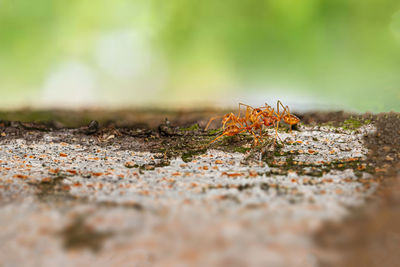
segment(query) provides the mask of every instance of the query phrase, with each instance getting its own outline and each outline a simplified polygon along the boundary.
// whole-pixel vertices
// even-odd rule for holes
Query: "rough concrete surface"
[[[365,120],[355,125],[353,121],[336,126],[317,123],[300,125],[292,133],[280,129],[281,144],[274,147],[270,141],[252,149],[252,139],[245,134],[232,138],[226,138],[215,144],[207,145],[219,132],[203,132],[198,126],[186,128],[172,127],[167,123],[155,130],[136,127],[131,129],[114,127],[102,129],[92,123],[87,127],[69,129],[17,123],[3,122],[0,129],[0,266],[7,266],[225,266],[320,266],[340,263],[344,254],[322,244],[316,237],[326,228],[327,223],[340,224],[369,203],[379,190],[381,182],[376,173],[385,167],[370,159],[371,149],[366,143],[366,137],[377,135],[376,123]],[[201,146],[185,146],[186,142],[199,142]],[[274,136],[274,130],[270,129],[268,136]]]

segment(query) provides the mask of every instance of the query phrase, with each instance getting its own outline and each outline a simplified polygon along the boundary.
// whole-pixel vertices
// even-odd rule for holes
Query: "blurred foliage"
[[[196,90],[201,90],[206,94],[212,94],[221,84],[245,90],[256,90],[248,84],[293,84],[297,94],[314,95],[364,111],[377,111],[400,110],[400,4],[398,0],[235,0],[227,1],[203,0],[199,1],[187,0],[144,0],[84,1],[38,0],[34,1],[18,0],[1,0],[0,5],[0,90],[2,97],[1,104],[21,102],[21,98],[30,99],[39,93],[49,71],[59,63],[71,59],[79,59],[95,69],[98,75],[102,75],[92,51],[102,34],[122,29],[132,29],[149,39],[148,44],[165,63],[168,75],[159,97],[178,96],[182,93],[200,95]]]

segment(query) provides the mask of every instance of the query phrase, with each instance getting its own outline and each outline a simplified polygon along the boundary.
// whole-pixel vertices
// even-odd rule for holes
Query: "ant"
[[[223,133],[210,142],[211,143],[215,142],[218,139],[224,136],[233,136],[246,131],[250,132],[254,138],[254,143],[257,144],[258,142],[258,138],[254,131],[259,129],[261,136],[262,128],[262,122],[259,118],[263,111],[259,108],[255,109],[250,106],[245,104],[239,103],[238,115],[231,113],[224,115],[222,121],[222,125]],[[245,117],[241,117],[241,106],[247,106],[246,110]],[[210,119],[205,129],[207,130],[212,121],[220,117],[221,116],[215,116]]]
[[[291,113],[288,106],[284,106],[280,100],[278,100],[276,111],[266,103],[264,106],[258,108],[254,108],[246,104],[240,103],[239,102],[238,115],[231,113],[224,115],[222,121],[222,127],[223,131],[221,135],[220,135],[210,142],[210,144],[224,136],[233,136],[246,131],[253,135],[255,146],[258,142],[259,138],[263,137],[262,131],[264,127],[274,126],[276,132],[274,142],[275,145],[277,137],[281,140],[278,134],[279,123],[281,120],[290,125],[290,132],[292,132],[292,126],[296,124],[301,120]],[[244,117],[241,117],[241,107],[246,106],[246,112]],[[221,116],[217,116],[210,119],[205,129],[207,130],[212,121]],[[257,136],[256,131],[260,131]],[[284,109],[280,112],[281,107]]]

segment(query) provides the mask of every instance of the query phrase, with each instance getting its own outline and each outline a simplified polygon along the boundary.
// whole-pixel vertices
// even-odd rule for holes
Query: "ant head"
[[[257,108],[253,110],[250,116],[250,120],[253,122],[257,121],[259,118],[261,114],[262,116],[263,111],[259,108]]]
[[[257,115],[263,112],[262,111],[260,108],[257,108],[253,110],[253,114],[254,113]]]

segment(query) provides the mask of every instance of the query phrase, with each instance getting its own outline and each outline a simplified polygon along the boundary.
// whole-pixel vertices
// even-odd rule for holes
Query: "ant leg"
[[[288,117],[289,115],[289,119],[291,117],[290,110],[288,105],[284,106],[283,105],[279,100],[280,105],[283,107],[284,111],[283,110],[282,115],[285,115],[285,113]],[[292,125],[290,124],[289,123],[290,127],[290,134],[292,131]]]
[[[279,122],[277,122],[277,124],[276,128],[274,124],[275,129],[275,133],[274,144],[275,145],[277,140],[279,139],[279,142],[280,140],[283,144],[283,142],[278,133],[278,130],[277,130],[279,126]]]
[[[282,114],[282,117],[285,113],[290,116],[289,106],[288,108],[287,104],[285,107],[280,100],[278,100],[277,104],[278,110],[278,114],[279,112],[279,104],[283,109],[283,110],[281,114]]]
[[[241,113],[241,106],[251,107],[249,105],[241,103],[238,104],[239,108],[238,113],[238,117],[240,117]]]
[[[293,117],[297,118],[295,117],[297,116],[295,116],[290,113],[290,109],[289,106],[286,105],[284,108],[285,113],[283,113],[283,114],[287,113],[286,114],[285,118],[287,116],[290,120]],[[290,125],[290,133],[292,133],[292,130],[293,122],[289,121],[287,122],[286,120],[284,121]]]
[[[253,135],[254,145],[255,147],[258,143],[258,139],[255,133],[251,130],[249,132]]]
[[[255,109],[249,105],[241,103],[239,103],[239,112],[238,117],[240,117],[240,113],[241,109],[240,111],[241,106],[243,106],[247,107],[246,109],[245,120],[247,121],[249,119],[251,111],[249,110]]]
[[[211,118],[210,119],[206,126],[205,130],[207,130],[212,121],[213,121],[218,118],[223,116],[215,116]]]
[[[281,101],[279,99],[277,102],[277,106],[279,106],[279,105],[285,110],[288,106],[285,107]]]
[[[289,119],[292,115],[291,116],[290,111],[289,106],[285,105],[287,106],[283,106],[282,102],[279,99],[278,102],[283,108],[284,110],[282,113],[282,117],[286,114],[288,117],[289,115]],[[290,127],[290,133],[292,133],[292,124],[289,123]]]
[[[226,133],[224,133],[218,136],[210,142],[208,143],[210,144],[214,142],[220,138],[226,135]]]
[[[279,106],[280,108],[279,104],[283,105],[282,104],[280,100],[278,100],[277,103],[277,111],[280,117],[281,115],[281,114],[279,110]]]
[[[210,142],[208,143],[210,144],[214,142],[220,138],[226,135],[229,136],[231,136],[239,134],[246,130],[247,129],[241,129],[241,130],[237,132],[234,134],[229,134],[225,132],[226,133],[223,133],[214,139]]]
[[[242,106],[248,107],[253,109],[254,108],[249,105],[243,103],[239,103],[239,109],[241,105]]]
[[[260,131],[259,137],[261,138],[259,139],[263,139],[263,137],[262,128],[260,128],[259,132]]]
[[[222,129],[225,129],[226,128],[226,124],[231,125],[236,123],[237,121],[237,117],[232,113],[224,115],[224,117],[222,121]],[[233,122],[230,122],[231,121]]]
[[[278,107],[278,103],[283,109],[282,115],[286,113],[286,114],[290,116],[290,110],[288,105],[284,106],[280,100],[278,100],[277,105]]]
[[[277,121],[280,121],[282,119],[284,112],[280,113],[279,103],[280,105],[281,103],[279,99],[277,103],[277,107],[276,112],[272,107],[271,113],[275,115],[277,119]]]
[[[275,117],[276,115],[277,124],[275,128],[275,132],[276,132],[275,134],[274,145],[276,144],[276,140],[278,135],[278,131],[279,123],[281,119],[282,118],[280,113],[279,110],[279,104],[280,100],[278,100],[277,105],[277,110],[272,112],[274,113]]]
[[[274,141],[274,146],[276,143],[277,138],[279,138],[280,139],[278,134],[279,122],[280,121],[277,121],[277,125],[275,129],[276,131],[276,133]]]
[[[290,112],[288,112],[288,106],[285,107],[280,100],[278,100],[277,105],[278,113],[280,114],[281,118],[286,114],[289,114],[290,116]],[[283,109],[282,113],[279,113],[279,104]]]
[[[247,121],[253,122],[251,120],[251,113],[252,115],[251,107],[248,106],[246,109],[246,111],[245,120],[247,125]]]

